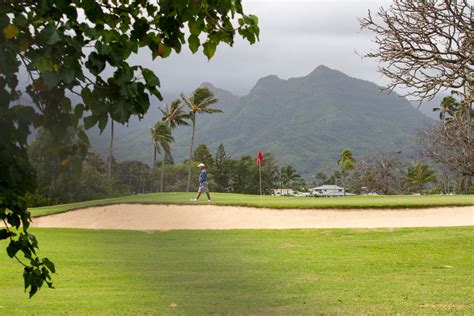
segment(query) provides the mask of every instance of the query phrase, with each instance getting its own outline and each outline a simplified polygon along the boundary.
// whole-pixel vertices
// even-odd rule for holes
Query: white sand
[[[283,210],[206,205],[154,205],[121,204],[115,205],[94,207],[47,216],[33,219],[33,227],[49,227],[103,229],[154,230],[195,229],[278,229],[301,228],[370,228],[456,226],[467,226],[474,225],[474,206],[462,207],[448,207],[417,209],[404,209],[400,210],[387,209],[341,210],[309,210],[287,209]]]

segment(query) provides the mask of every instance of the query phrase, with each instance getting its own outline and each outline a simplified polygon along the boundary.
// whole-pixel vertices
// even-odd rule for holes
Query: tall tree
[[[169,103],[171,104],[166,105],[164,109],[159,108],[163,115],[162,120],[168,124],[170,131],[171,131],[179,126],[188,126],[189,124],[188,120],[190,115],[184,110],[184,105],[181,99],[177,99]],[[165,158],[163,161],[163,165],[167,163],[167,159],[166,158],[170,158],[172,163],[171,149],[170,151],[165,152]],[[162,180],[160,182],[160,187],[162,188],[164,184]],[[162,166],[162,173],[164,172],[163,170],[164,166]],[[160,178],[163,179],[163,173]],[[168,159],[168,163],[170,160]]]
[[[28,230],[30,221],[25,196],[36,189],[35,171],[27,157],[27,139],[31,125],[46,127],[59,142],[69,126],[79,126],[86,109],[88,114],[84,121],[84,127],[90,128],[96,125],[102,130],[106,127],[109,115],[117,122],[126,123],[132,115],[142,117],[148,111],[150,95],[162,99],[158,89],[160,81],[153,71],[142,66],[129,64],[131,54],[136,54],[140,48],[148,49],[152,58],[169,56],[173,50],[178,54],[186,43],[194,54],[202,46],[204,53],[210,60],[221,42],[233,46],[235,34],[241,36],[253,44],[259,37],[258,18],[244,13],[241,1],[189,1],[185,6],[181,0],[157,1],[117,1],[113,0],[93,1],[63,1],[43,0],[38,1],[0,1],[0,8],[0,113],[1,136],[0,141],[0,215],[5,221],[5,228],[0,231],[0,239],[9,239],[8,256],[18,258],[19,252],[26,256],[24,275],[26,289],[32,297],[44,283],[52,287],[49,273],[55,270],[50,261],[36,256],[37,241]],[[77,149],[69,143],[57,147],[57,157],[61,162],[76,154]],[[33,101],[35,106],[20,105],[20,97],[27,94]],[[70,94],[81,94],[82,103],[73,104]],[[87,136],[82,130],[77,135],[87,143]],[[15,236],[11,230],[12,227],[23,230]],[[23,78],[26,73],[30,81],[25,84]],[[103,106],[108,100],[112,106]]]
[[[342,179],[343,179],[344,195],[346,194],[345,189],[347,185],[347,175],[348,171],[353,170],[355,167],[356,161],[353,157],[353,155],[350,149],[346,148],[341,152],[339,160],[337,162],[341,169]]]
[[[216,152],[214,160],[215,164],[214,180],[216,185],[216,191],[221,192],[228,192],[230,188],[231,172],[231,162],[229,157],[227,157],[224,146],[223,144],[220,144]]]
[[[163,192],[163,180],[165,164],[164,162],[165,158],[165,154],[170,152],[171,148],[171,144],[174,140],[171,134],[171,130],[169,125],[162,121],[158,121],[151,130],[151,136],[154,147],[154,160],[153,169],[156,165],[156,158],[157,154],[161,154],[163,151],[163,161],[161,165],[160,188],[160,192]]]
[[[217,103],[217,98],[215,98],[213,93],[206,87],[201,87],[196,89],[190,97],[185,97],[184,93],[181,95],[182,99],[188,107],[190,111],[189,114],[192,124],[192,134],[190,148],[189,153],[188,180],[187,185],[186,192],[189,192],[191,180],[192,164],[192,157],[195,135],[196,119],[197,113],[205,113],[210,114],[222,112],[222,110],[218,109],[210,108],[211,105]]]

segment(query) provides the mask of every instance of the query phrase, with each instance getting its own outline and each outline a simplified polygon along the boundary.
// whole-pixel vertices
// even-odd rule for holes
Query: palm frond
[[[176,99],[166,106],[165,109],[160,109],[163,115],[162,121],[166,121],[172,129],[176,128],[178,126],[185,126],[190,124],[187,121],[189,118],[188,114],[184,111],[183,107],[184,107],[182,99]]]

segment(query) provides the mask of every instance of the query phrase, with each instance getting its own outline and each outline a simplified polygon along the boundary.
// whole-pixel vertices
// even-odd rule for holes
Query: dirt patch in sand
[[[33,227],[50,227],[73,228],[102,229],[151,230],[202,229],[280,229],[303,228],[379,228],[402,227],[470,226],[474,224],[474,206],[462,207],[449,207],[395,210],[387,209],[347,210],[316,210],[287,209],[283,210],[209,205],[155,205],[120,204],[87,208],[33,219]]]

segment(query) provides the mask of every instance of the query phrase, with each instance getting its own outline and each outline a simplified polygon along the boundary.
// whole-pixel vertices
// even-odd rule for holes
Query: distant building
[[[351,196],[356,194],[345,192],[344,193],[345,189],[342,187],[340,187],[336,185],[323,185],[318,187],[310,188],[309,191],[310,191],[312,195],[317,196],[325,197],[342,196],[346,195],[347,196]]]
[[[292,196],[303,197],[307,197],[311,196],[311,193],[307,192],[302,192],[296,191],[292,189],[288,188],[280,188],[276,189],[272,189],[272,195],[275,196]]]
[[[290,196],[294,196],[296,192],[293,189],[289,188],[279,188],[277,189],[272,189],[272,195],[277,196],[283,196],[287,195]]]

